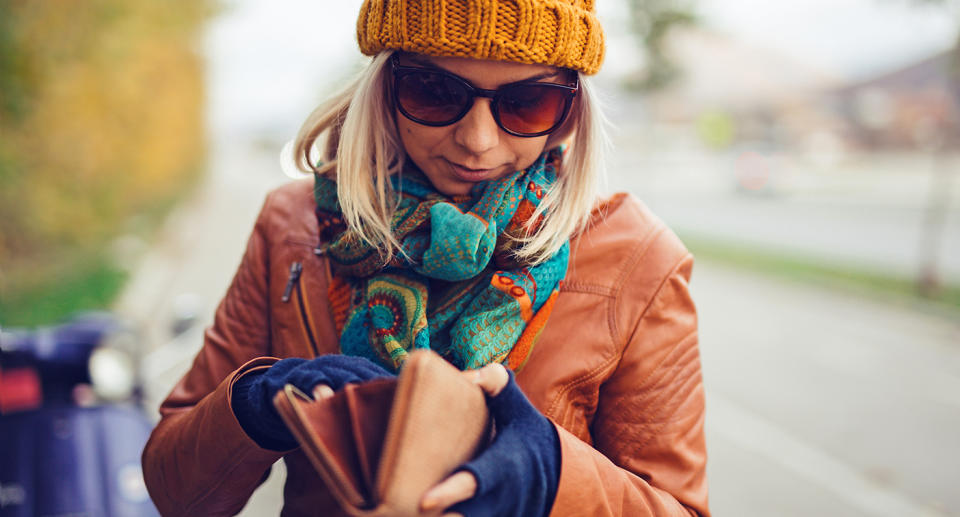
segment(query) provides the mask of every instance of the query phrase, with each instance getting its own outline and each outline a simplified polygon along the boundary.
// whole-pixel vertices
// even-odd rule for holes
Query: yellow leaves
[[[195,52],[195,40],[210,8],[207,2],[186,1],[108,0],[41,2],[13,0],[6,2],[0,15],[12,17],[9,34],[18,67],[1,71],[20,75],[12,79],[25,89],[23,116],[0,118],[0,136],[5,156],[0,159],[0,256],[15,254],[21,258],[46,253],[62,245],[95,244],[119,232],[128,218],[145,209],[160,206],[187,187],[202,168],[204,147],[202,62]]]

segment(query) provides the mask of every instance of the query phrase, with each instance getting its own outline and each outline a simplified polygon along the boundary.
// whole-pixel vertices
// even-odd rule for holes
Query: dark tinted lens
[[[555,126],[561,121],[570,99],[569,90],[548,85],[528,84],[522,84],[511,87],[501,93],[498,109],[500,121],[505,128],[520,134],[534,134],[549,130]]]
[[[468,102],[469,94],[465,86],[454,79],[442,74],[426,71],[416,71],[403,74],[397,78],[397,100],[404,111],[409,115],[422,121],[432,123],[446,123],[451,121],[459,115]]]

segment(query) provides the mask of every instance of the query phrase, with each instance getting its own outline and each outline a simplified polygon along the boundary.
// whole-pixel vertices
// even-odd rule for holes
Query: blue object
[[[336,391],[349,383],[360,383],[383,377],[393,377],[391,373],[366,358],[340,355],[324,355],[311,360],[300,358],[282,359],[265,370],[253,371],[243,375],[233,384],[232,399],[232,409],[244,431],[262,448],[279,451],[286,451],[297,447],[296,441],[280,418],[273,405],[273,397],[289,383],[306,393],[310,394],[317,384],[326,384]]]
[[[548,515],[556,495],[560,472],[561,458],[559,438],[554,425],[532,405],[517,385],[512,371],[508,370],[509,382],[497,396],[488,399],[488,405],[494,420],[497,435],[491,445],[476,458],[462,466],[460,470],[472,472],[477,481],[477,492],[473,498],[453,506],[448,511],[460,513],[466,517],[499,516],[531,517]]]
[[[67,407],[48,408],[2,416],[0,422],[0,517],[28,517],[44,515],[84,515],[110,517],[147,517],[159,515],[148,495],[143,479],[140,464],[141,453],[152,428],[151,423],[135,407],[99,406],[89,408]]]
[[[4,332],[0,340],[0,368],[29,367],[40,376],[43,387],[43,404],[47,406],[73,404],[73,389],[77,384],[90,384],[88,364],[91,356],[109,337],[129,331],[122,321],[112,314],[104,312],[88,312],[75,315],[68,320],[55,326],[48,326],[29,331]]]

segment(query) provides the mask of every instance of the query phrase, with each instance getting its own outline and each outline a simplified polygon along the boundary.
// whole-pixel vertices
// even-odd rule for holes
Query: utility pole
[[[942,287],[939,259],[946,225],[955,170],[951,161],[950,151],[956,147],[957,140],[955,132],[960,123],[960,40],[959,40],[948,53],[945,61],[947,89],[944,93],[945,99],[943,116],[937,120],[935,133],[926,146],[931,154],[931,175],[929,192],[921,229],[920,248],[920,268],[918,282],[918,289],[921,295],[928,298],[937,298]]]

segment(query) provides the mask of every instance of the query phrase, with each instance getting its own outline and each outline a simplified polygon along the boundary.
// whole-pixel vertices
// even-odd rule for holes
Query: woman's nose
[[[500,130],[494,118],[491,109],[491,99],[477,98],[470,110],[457,124],[454,135],[455,142],[473,154],[480,154],[490,150],[498,145],[500,136]]]

